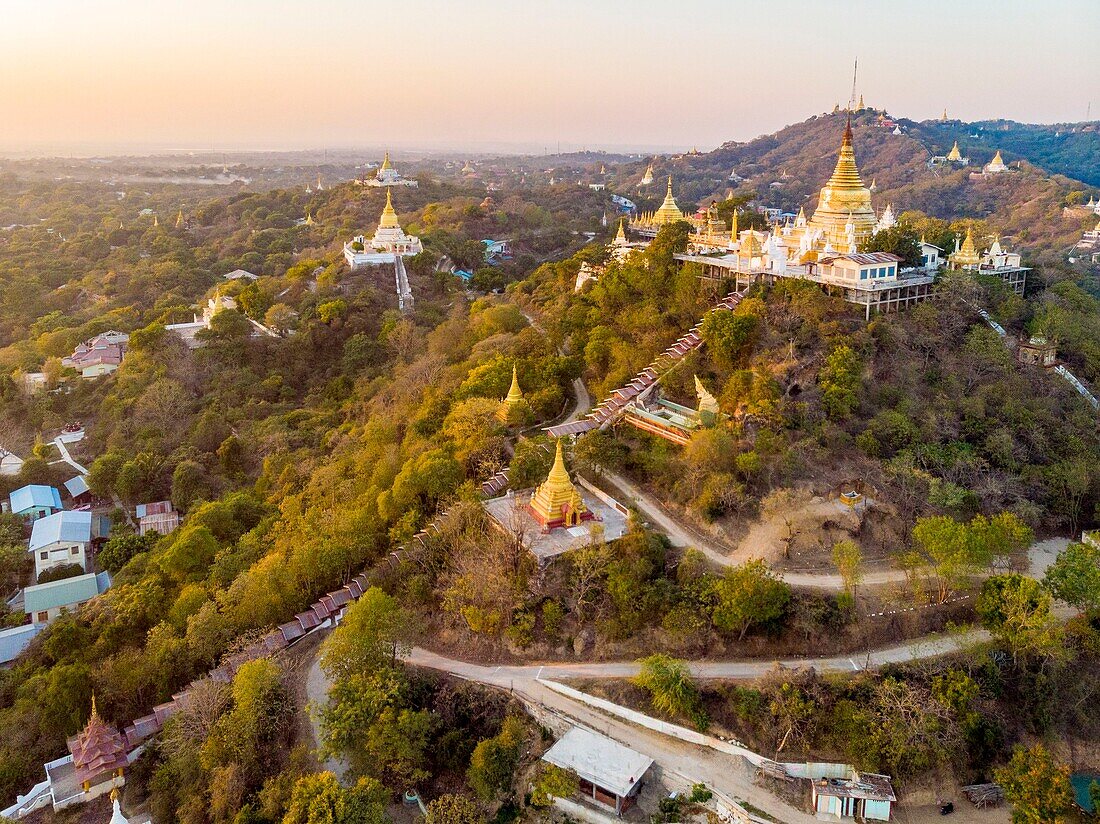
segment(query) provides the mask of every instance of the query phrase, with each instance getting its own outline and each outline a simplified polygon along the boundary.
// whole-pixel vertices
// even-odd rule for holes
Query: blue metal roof
[[[0,664],[8,664],[20,655],[42,628],[41,624],[27,624],[19,626],[0,630]]]
[[[33,551],[57,542],[72,542],[87,543],[91,540],[92,520],[91,511],[78,511],[59,512],[37,520],[33,524],[31,537],[29,543],[29,550]]]
[[[13,491],[9,496],[12,512],[18,514],[37,508],[52,508],[60,510],[62,508],[60,495],[57,489],[51,486],[34,484],[22,487]]]
[[[96,574],[90,573],[56,581],[26,587],[24,591],[24,611],[31,616],[38,612],[61,607],[67,607],[82,603],[100,594],[110,587],[111,581],[108,573],[103,572]]]

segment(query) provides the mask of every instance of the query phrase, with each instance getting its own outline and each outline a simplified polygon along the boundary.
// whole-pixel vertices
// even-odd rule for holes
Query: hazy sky
[[[535,148],[712,147],[727,139],[748,139],[829,108],[849,96],[853,58],[859,57],[859,86],[868,104],[919,120],[942,112],[965,119],[1004,117],[1034,122],[1083,121],[1090,99],[1093,119],[1100,119],[1100,0],[687,0],[616,2],[609,0],[392,0],[4,0],[0,45],[0,147],[9,150],[136,148],[493,147]]]

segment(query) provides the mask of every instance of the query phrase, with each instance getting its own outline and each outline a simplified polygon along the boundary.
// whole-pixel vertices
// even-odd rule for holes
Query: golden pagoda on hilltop
[[[573,484],[565,467],[562,450],[561,439],[557,441],[555,460],[546,481],[539,486],[528,504],[528,512],[542,527],[544,531],[549,531],[557,527],[571,527],[594,517],[587,507]]]
[[[523,401],[523,395],[519,385],[516,365],[513,364],[512,378],[510,387],[506,397],[502,399],[501,404],[496,413],[496,417],[502,422],[507,422],[511,411]]]
[[[391,229],[395,228],[400,229],[398,218],[392,204],[392,196],[390,190],[387,189],[387,200],[379,220],[379,229],[384,228]]]
[[[957,140],[954,143],[953,147],[946,157],[947,160],[953,162],[962,162],[962,157]]]
[[[871,204],[870,190],[863,184],[857,167],[852,142],[851,119],[849,115],[836,165],[831,177],[820,192],[818,204],[809,224],[812,229],[821,229],[826,243],[838,252],[846,252],[853,242],[857,244],[871,236],[877,219]],[[853,229],[848,228],[849,222]]]
[[[652,183],[654,178],[653,173],[653,165],[651,161],[648,165],[642,179],[639,184],[644,186]]]
[[[987,164],[983,171],[988,174],[1001,172],[1009,170],[1007,166],[1004,162],[1000,150],[997,151],[991,163]]]
[[[980,262],[980,257],[976,249],[972,234],[972,227],[968,227],[967,232],[960,248],[958,244],[955,251],[950,255],[949,259],[952,269],[969,268],[978,266]]]
[[[672,182],[672,175],[668,176],[666,195],[662,204],[653,216],[653,223],[658,226],[677,221],[682,220],[684,216],[677,204],[673,195]]]

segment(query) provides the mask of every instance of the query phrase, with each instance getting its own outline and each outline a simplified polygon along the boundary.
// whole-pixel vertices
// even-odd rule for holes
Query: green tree
[[[822,404],[829,417],[838,420],[847,418],[857,405],[862,361],[856,352],[846,345],[841,344],[834,349],[828,356],[818,376],[818,383],[823,393]]]
[[[321,652],[321,666],[330,678],[337,679],[356,673],[396,665],[397,656],[407,653],[418,633],[419,619],[415,614],[404,608],[392,597],[377,587],[370,587],[358,600],[349,606],[342,621],[325,642]]]
[[[856,589],[863,577],[863,558],[859,546],[851,540],[842,540],[833,545],[833,560],[844,584],[845,592],[854,599]]]
[[[1016,747],[1008,764],[994,772],[994,779],[1003,788],[1006,800],[1013,806],[1012,817],[1013,824],[1066,824],[1072,809],[1073,796],[1068,767],[1057,763],[1040,743],[1031,748]]]
[[[578,777],[573,773],[557,766],[544,762],[539,762],[533,785],[530,801],[532,807],[543,809],[552,806],[552,798],[567,798],[577,792],[579,788]]]
[[[504,719],[500,733],[492,738],[480,741],[473,750],[467,772],[467,780],[470,786],[483,801],[491,801],[499,794],[507,792],[511,786],[522,753],[521,749],[524,741],[524,724],[518,716],[510,715]]]
[[[758,335],[759,319],[752,315],[742,315],[729,312],[711,312],[705,316],[700,332],[703,338],[716,360],[728,366],[732,366],[741,362],[749,355]]]
[[[303,776],[296,781],[287,810],[281,824],[383,824],[387,821],[386,810],[390,794],[380,783],[370,777],[361,777],[352,787],[344,789],[334,774],[328,771]]]
[[[1089,615],[1094,615],[1100,612],[1100,549],[1088,543],[1070,543],[1047,570],[1044,579],[1044,584],[1051,592],[1057,598]]]
[[[464,796],[452,794],[444,794],[429,803],[424,819],[425,824],[484,824],[485,818],[480,807],[472,800]]]
[[[860,251],[869,252],[883,252],[895,254],[903,259],[898,266],[915,267],[923,265],[923,259],[919,233],[909,225],[903,223],[899,223],[894,226],[875,233],[861,244]]]
[[[649,692],[654,709],[664,714],[689,718],[699,730],[704,730],[710,725],[699,691],[692,679],[685,663],[663,654],[656,654],[639,660],[640,672],[632,679],[633,683]]]
[[[984,582],[976,604],[976,610],[984,626],[1010,650],[1014,662],[1025,656],[1048,658],[1058,657],[1064,653],[1061,626],[1051,609],[1051,596],[1038,582],[1016,573],[991,577]]]
[[[142,536],[132,533],[122,533],[113,536],[107,541],[97,555],[99,563],[106,569],[112,572],[116,572],[121,569],[135,556],[150,549],[156,539],[149,536]]]
[[[773,621],[782,616],[791,597],[790,587],[777,577],[769,568],[763,560],[755,559],[738,566],[728,568],[725,573],[716,583],[714,589],[716,600],[713,612],[714,625],[727,632],[737,632],[739,640],[743,639],[748,629],[754,625]]]

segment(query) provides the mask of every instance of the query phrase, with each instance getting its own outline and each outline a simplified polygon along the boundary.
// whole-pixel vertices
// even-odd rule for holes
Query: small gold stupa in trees
[[[968,227],[965,238],[962,243],[961,247],[957,247],[955,252],[949,256],[951,267],[956,269],[974,267],[978,266],[980,262],[980,257],[976,249],[972,234],[972,227]]]
[[[513,368],[511,384],[507,394],[502,400],[496,414],[497,419],[506,423],[511,419],[512,412],[524,402],[523,394],[519,385],[516,365],[513,363]]]
[[[571,527],[594,517],[587,507],[571,480],[564,463],[561,440],[557,441],[555,460],[546,481],[538,487],[528,506],[529,513],[540,524],[544,531],[549,531],[557,527]]]

